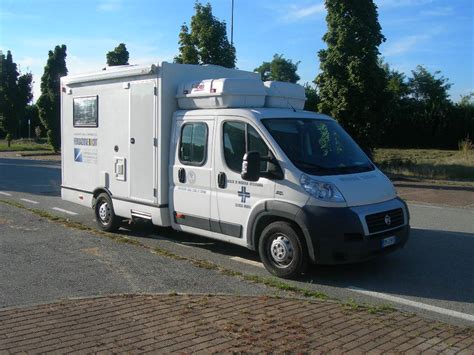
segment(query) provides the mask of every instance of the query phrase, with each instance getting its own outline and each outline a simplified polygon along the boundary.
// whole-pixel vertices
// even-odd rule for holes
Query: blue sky
[[[193,14],[194,0],[0,0],[0,51],[11,50],[22,72],[32,71],[35,81],[34,90],[36,99],[39,94],[39,86],[48,51],[58,44],[66,44],[68,48],[67,64],[70,74],[97,70],[105,66],[105,54],[119,43],[125,42],[129,51],[131,64],[155,63],[163,60],[172,61],[178,50],[178,33],[183,22],[188,22]],[[393,67],[408,74],[419,64],[426,66],[430,71],[440,70],[453,84],[450,94],[453,100],[457,101],[460,95],[474,92],[474,15],[473,0],[376,0],[379,10],[379,20],[387,41],[379,48],[386,61]],[[325,9],[322,0],[235,0],[234,27],[234,43],[236,47],[239,68],[250,70],[271,59],[274,53],[279,53],[295,61],[301,61],[298,72],[301,77],[301,83],[312,81],[319,71],[317,52],[326,46],[321,39],[326,30]],[[214,15],[227,22],[230,37],[231,0],[211,0]]]

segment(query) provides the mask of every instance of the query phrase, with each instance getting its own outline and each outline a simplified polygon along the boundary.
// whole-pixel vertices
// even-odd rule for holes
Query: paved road
[[[272,292],[262,285],[242,283],[236,278],[222,275],[214,271],[195,267],[189,263],[158,256],[145,249],[129,244],[117,242],[107,238],[99,238],[89,232],[72,229],[43,219],[28,211],[0,203],[0,281],[0,308],[24,304],[41,303],[64,298],[97,295],[144,292],[149,293],[167,293],[172,291],[180,293],[261,295]]]
[[[413,229],[411,239],[406,248],[386,257],[361,264],[338,266],[313,266],[303,278],[293,282],[299,286],[323,292],[335,298],[360,302],[391,304],[398,308],[418,313],[432,318],[457,324],[474,324],[474,264],[472,256],[474,249],[474,210],[416,205],[411,204],[410,208]],[[58,163],[8,159],[0,159],[0,199],[13,199],[25,205],[37,208],[90,225],[95,225],[92,210],[61,200],[59,196],[60,168]],[[259,262],[257,255],[243,248],[203,238],[156,227],[139,226],[123,232],[143,243],[164,248],[178,254],[211,261],[242,272],[265,276],[269,275]],[[127,270],[137,266],[127,261],[120,264]],[[145,280],[141,287],[145,287],[150,280]],[[97,295],[93,287],[89,292]],[[149,273],[159,272],[152,268]],[[151,259],[147,264],[155,263]]]

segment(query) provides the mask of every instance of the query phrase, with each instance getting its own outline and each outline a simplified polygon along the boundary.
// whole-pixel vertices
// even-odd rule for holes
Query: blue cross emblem
[[[242,203],[246,203],[246,199],[249,198],[250,198],[250,193],[246,191],[246,187],[242,186],[241,191],[238,191],[238,196],[241,197],[241,201]]]

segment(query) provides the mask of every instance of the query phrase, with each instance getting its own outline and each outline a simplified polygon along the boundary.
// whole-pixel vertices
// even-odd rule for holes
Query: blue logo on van
[[[246,199],[249,198],[250,198],[250,193],[246,191],[246,187],[242,186],[241,191],[238,191],[238,195],[241,199],[242,204],[243,203],[246,203]]]
[[[83,162],[83,160],[82,153],[80,148],[74,148],[74,161],[79,162]]]

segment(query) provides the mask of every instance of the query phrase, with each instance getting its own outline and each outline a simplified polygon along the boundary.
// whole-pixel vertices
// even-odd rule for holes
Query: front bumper
[[[397,197],[396,199],[372,205],[348,208],[333,208],[314,206],[305,206],[297,217],[300,224],[306,226],[304,232],[310,238],[313,248],[312,261],[318,264],[336,264],[357,262],[373,258],[379,255],[387,254],[404,246],[408,240],[410,231],[408,209],[406,203]],[[365,219],[366,215],[388,211],[395,208],[403,208],[404,224],[375,233],[370,234]],[[382,248],[382,240],[390,237],[395,237],[395,244]]]

